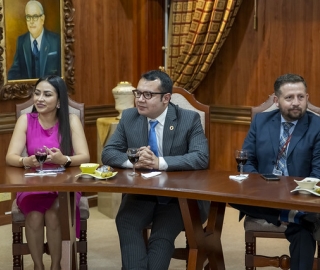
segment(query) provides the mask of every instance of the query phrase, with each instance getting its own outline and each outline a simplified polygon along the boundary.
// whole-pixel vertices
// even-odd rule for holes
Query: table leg
[[[76,221],[76,197],[74,192],[59,192],[59,208],[60,222],[62,242],[62,254],[61,265],[62,269],[67,269],[78,270],[77,260],[76,239],[75,231]]]
[[[210,270],[225,270],[224,260],[223,256],[221,240],[221,236],[225,207],[225,203],[211,202],[210,210],[207,225],[204,229],[202,226],[197,201],[189,199],[179,198],[179,202],[184,222],[187,240],[189,245],[188,270],[199,270],[203,269],[205,262],[209,261]]]

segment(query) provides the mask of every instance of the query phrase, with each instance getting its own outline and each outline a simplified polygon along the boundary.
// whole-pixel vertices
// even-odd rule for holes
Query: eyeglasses
[[[140,98],[142,94],[144,98],[149,100],[150,99],[154,96],[152,95],[161,94],[166,94],[169,92],[152,92],[148,91],[142,92],[138,90],[132,90],[133,94],[134,94],[135,98]]]
[[[41,15],[26,15],[26,21],[31,21],[32,18],[32,21],[38,21],[38,19],[44,14],[39,14]]]

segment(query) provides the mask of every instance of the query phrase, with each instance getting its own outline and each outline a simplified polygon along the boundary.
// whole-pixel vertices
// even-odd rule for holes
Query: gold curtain
[[[171,77],[175,86],[183,87],[192,93],[204,78],[225,40],[233,23],[235,17],[241,4],[242,0],[172,0],[170,10],[168,38],[167,72]]]

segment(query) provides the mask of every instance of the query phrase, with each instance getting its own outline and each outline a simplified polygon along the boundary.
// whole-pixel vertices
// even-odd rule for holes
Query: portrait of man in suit
[[[28,32],[18,37],[16,44],[16,49],[12,65],[11,66],[8,71],[8,80],[17,80],[38,78],[47,75],[56,75],[61,76],[61,41],[60,34],[58,34],[48,30],[44,27],[45,15],[42,4],[38,1],[34,0],[27,1],[25,8],[25,20],[28,28]]]

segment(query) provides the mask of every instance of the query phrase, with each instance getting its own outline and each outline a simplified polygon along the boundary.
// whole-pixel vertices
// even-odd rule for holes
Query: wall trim
[[[214,105],[210,105],[210,121],[213,122],[223,123],[234,124],[246,125],[250,125],[251,121],[251,107],[247,106],[228,106]]]
[[[243,106],[228,106],[214,105],[210,105],[210,122],[216,122],[223,123],[249,125],[251,121],[251,107]],[[103,117],[116,117],[119,113],[115,110],[114,105],[99,105],[95,106],[91,106],[85,107],[85,125],[91,125],[96,124],[96,119]],[[15,113],[2,113],[0,116],[0,134],[12,133],[15,125],[16,121]]]

